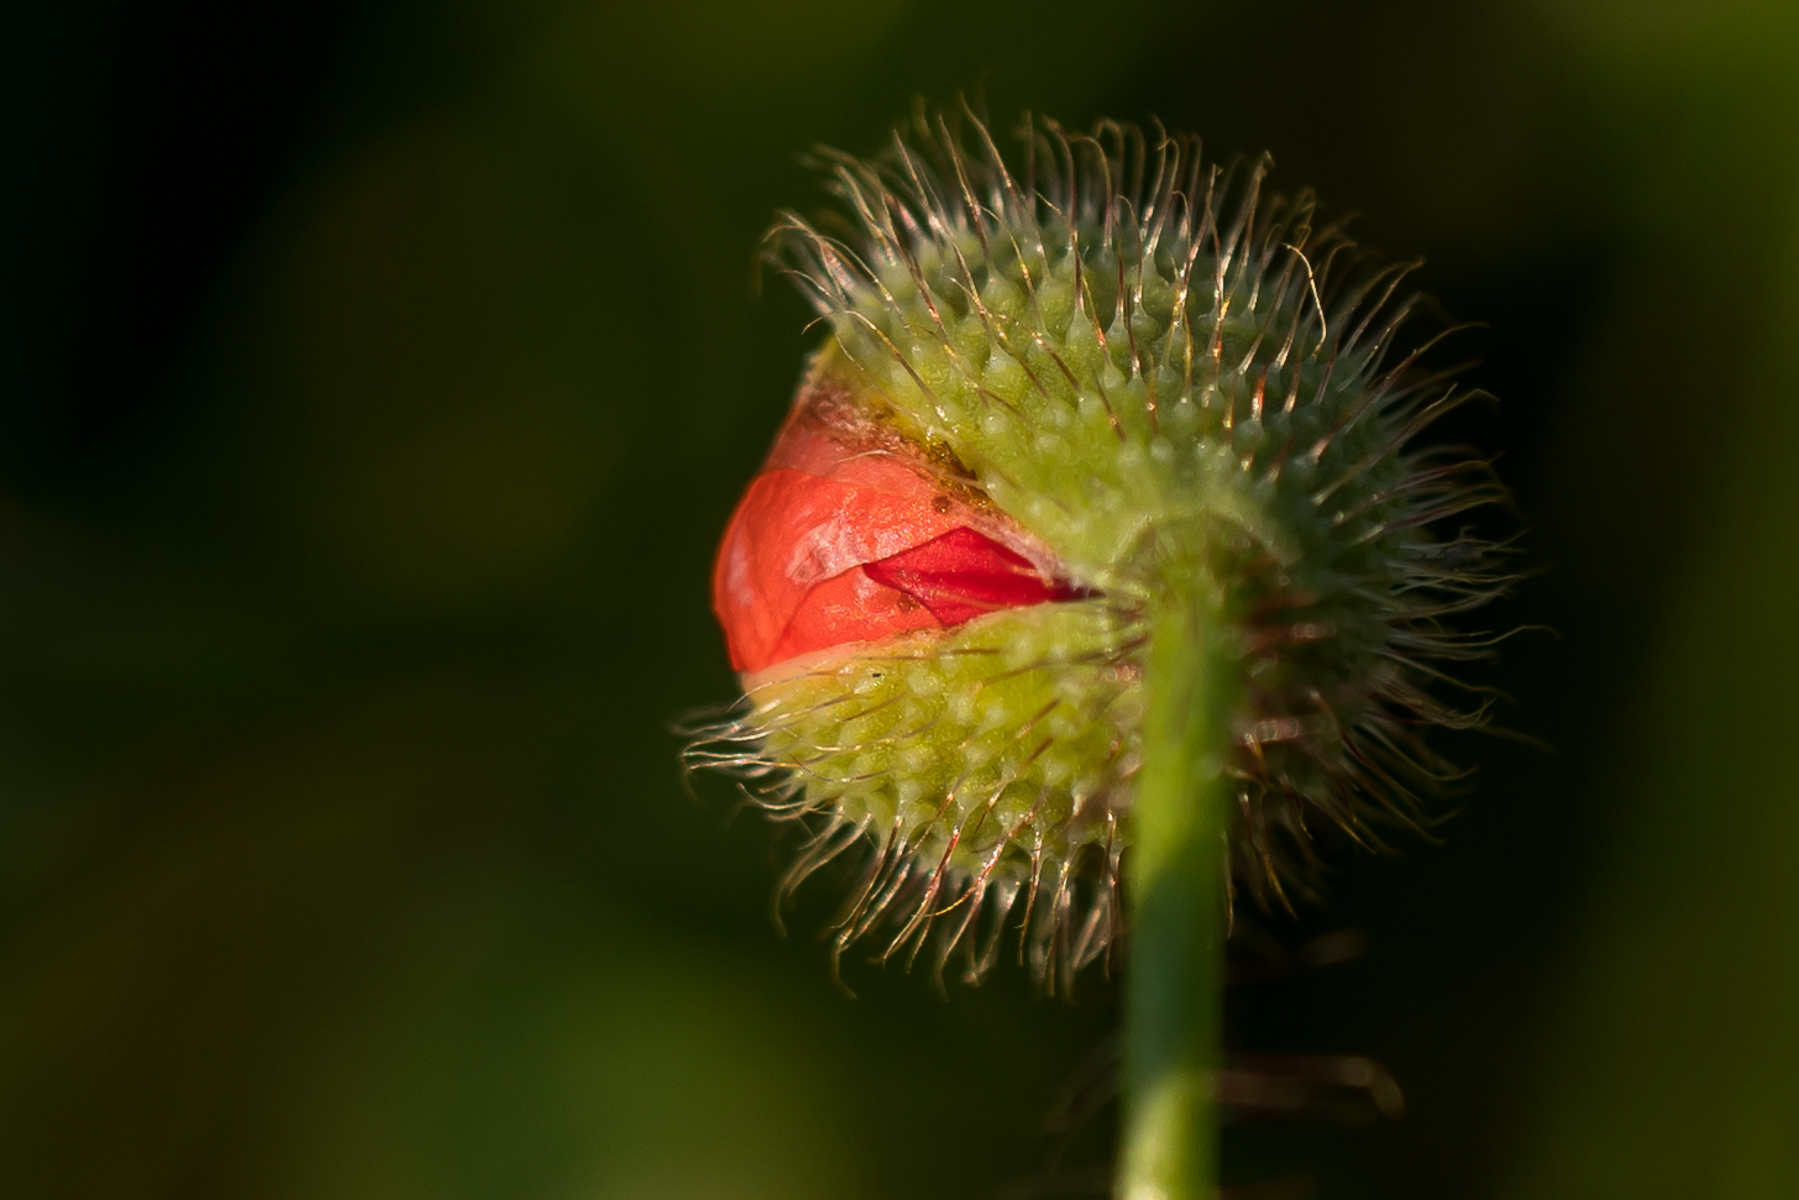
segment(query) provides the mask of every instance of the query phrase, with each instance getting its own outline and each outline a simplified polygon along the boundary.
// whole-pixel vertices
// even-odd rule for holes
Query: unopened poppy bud
[[[1150,620],[1169,588],[1207,590],[1218,641],[1206,654],[1231,676],[1224,770],[1237,793],[1230,849],[1234,881],[1266,904],[1305,884],[1314,828],[1329,824],[1370,845],[1378,825],[1419,819],[1419,794],[1448,769],[1420,740],[1425,725],[1473,723],[1426,694],[1443,661],[1476,657],[1481,645],[1445,629],[1442,618],[1486,602],[1505,582],[1490,545],[1466,534],[1441,542],[1432,523],[1503,495],[1481,466],[1407,443],[1465,395],[1391,351],[1412,305],[1391,300],[1404,271],[1361,265],[1337,230],[1313,231],[1313,201],[1263,196],[1264,163],[1223,172],[1203,166],[1197,142],[1106,123],[1072,138],[1047,121],[1026,128],[1023,172],[1010,168],[977,122],[972,153],[943,122],[875,161],[826,157],[856,232],[840,241],[789,215],[771,237],[773,252],[832,326],[769,457],[732,518],[714,569],[714,603],[748,695],[730,720],[705,731],[691,758],[738,772],[774,812],[809,821],[813,836],[788,875],[789,888],[838,855],[866,847],[867,858],[836,925],[839,949],[881,929],[880,954],[914,956],[936,929],[939,965],[960,946],[975,978],[993,961],[1010,913],[1040,977],[1061,981],[1103,952],[1122,927],[1118,885],[1143,737],[1143,678]]]

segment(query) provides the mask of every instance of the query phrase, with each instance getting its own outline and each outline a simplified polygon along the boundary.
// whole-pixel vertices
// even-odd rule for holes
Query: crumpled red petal
[[[1065,582],[1044,578],[1028,558],[967,525],[975,510],[935,482],[918,464],[886,450],[849,447],[815,425],[796,419],[783,432],[765,470],[752,483],[731,519],[713,571],[713,597],[735,670],[751,673],[806,653],[847,643],[876,640],[911,630],[952,627],[987,612],[1083,595]]]
[[[914,548],[863,566],[864,572],[877,583],[895,589],[921,602],[944,628],[960,624],[988,612],[1074,597],[1074,590],[1041,578],[1027,558],[966,527],[959,527]]]

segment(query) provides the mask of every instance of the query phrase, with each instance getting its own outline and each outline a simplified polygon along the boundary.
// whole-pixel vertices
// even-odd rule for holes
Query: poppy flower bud
[[[790,214],[771,235],[772,252],[831,325],[770,456],[733,515],[713,572],[714,604],[748,694],[729,719],[704,731],[690,759],[737,772],[772,812],[808,822],[812,835],[786,879],[790,888],[839,854],[867,853],[835,928],[838,950],[879,930],[878,954],[912,959],[936,931],[938,966],[960,946],[972,979],[988,969],[1011,915],[1038,976],[1055,985],[1101,954],[1120,931],[1119,858],[1132,841],[1131,795],[1143,745],[1145,647],[1160,595],[1198,580],[1215,595],[1220,643],[1207,652],[1232,678],[1225,771],[1236,794],[1230,854],[1234,885],[1271,904],[1306,886],[1314,830],[1330,826],[1373,846],[1380,826],[1422,820],[1421,795],[1449,769],[1420,739],[1426,725],[1475,723],[1427,694],[1448,662],[1479,656],[1482,643],[1447,630],[1444,618],[1484,603],[1506,583],[1491,545],[1465,533],[1440,540],[1435,523],[1504,495],[1482,465],[1408,443],[1466,395],[1394,349],[1413,302],[1393,299],[1405,271],[1366,264],[1336,229],[1313,230],[1313,200],[1263,195],[1264,162],[1219,171],[1202,163],[1197,141],[1105,122],[1078,138],[1045,121],[1026,126],[1023,168],[1008,165],[977,121],[972,152],[943,120],[873,161],[824,152],[854,232],[839,239]]]

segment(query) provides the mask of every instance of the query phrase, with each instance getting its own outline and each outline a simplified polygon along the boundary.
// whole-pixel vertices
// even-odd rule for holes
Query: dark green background
[[[1470,737],[1445,748],[1482,766],[1438,846],[1343,863],[1331,905],[1292,933],[1356,926],[1371,946],[1362,962],[1239,990],[1231,1000],[1238,1049],[1373,1053],[1406,1085],[1408,1115],[1364,1131],[1304,1122],[1231,1131],[1230,1174],[1294,1197],[1799,1197],[1799,411],[1799,9],[1751,0],[1599,0],[990,6],[967,1],[532,3],[11,3],[0,16],[0,281],[0,1192],[17,1197],[867,1199],[1024,1196],[1056,1148],[1044,1115],[1112,1027],[1113,999],[1097,977],[1073,1005],[1035,999],[1017,971],[941,1002],[923,980],[853,964],[854,1002],[835,990],[813,939],[829,897],[805,897],[783,942],[765,917],[782,843],[717,780],[683,790],[669,720],[734,688],[705,597],[710,547],[781,414],[808,345],[803,307],[777,278],[756,295],[753,254],[775,207],[821,203],[796,154],[815,141],[871,151],[913,101],[980,87],[1001,125],[1027,107],[1078,125],[1105,114],[1197,129],[1216,152],[1273,150],[1279,186],[1312,185],[1376,247],[1429,260],[1420,278],[1451,315],[1490,323],[1462,339],[1473,381],[1503,398],[1449,431],[1495,454],[1518,495],[1536,575],[1491,622],[1554,627],[1513,641],[1487,678],[1514,696],[1501,720],[1557,748]],[[1051,1181],[1077,1189],[1106,1152],[1103,1113]]]

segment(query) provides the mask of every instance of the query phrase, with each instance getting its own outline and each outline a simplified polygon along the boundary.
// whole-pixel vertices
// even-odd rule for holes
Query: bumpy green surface
[[[1239,818],[1233,845],[1237,881],[1268,901],[1304,878],[1313,826],[1323,821],[1371,843],[1376,823],[1417,816],[1416,790],[1447,769],[1416,740],[1418,725],[1463,720],[1426,697],[1427,659],[1469,658],[1479,651],[1441,629],[1439,618],[1484,601],[1499,584],[1488,545],[1467,537],[1440,543],[1425,526],[1499,494],[1477,465],[1406,455],[1404,442],[1455,396],[1419,385],[1408,362],[1386,361],[1406,306],[1383,307],[1399,272],[1324,270],[1345,243],[1310,231],[1311,204],[1260,197],[1261,167],[1221,175],[1200,165],[1197,142],[1146,146],[1134,131],[1102,126],[1095,139],[1066,139],[1052,127],[1033,130],[1034,193],[988,149],[972,157],[946,132],[917,151],[900,142],[879,162],[835,158],[836,187],[858,219],[854,238],[833,241],[796,217],[777,231],[776,246],[836,331],[817,365],[967,478],[1053,551],[1096,599],[988,615],[952,632],[851,647],[751,696],[753,709],[730,730],[745,764],[776,780],[776,801],[833,818],[796,877],[864,830],[883,847],[843,917],[844,941],[895,918],[895,949],[947,918],[946,947],[981,923],[970,914],[987,898],[1031,897],[1038,966],[1071,969],[1102,947],[1116,917],[1117,856],[1130,839],[1130,784],[1137,760],[1143,618],[1174,571],[1200,575],[1220,593],[1245,700],[1233,723]],[[1089,862],[1101,885],[1071,892]]]
[[[829,809],[841,822],[826,837],[863,831],[887,849],[843,916],[846,942],[878,922],[891,906],[908,917],[896,927],[896,948],[924,932],[925,921],[911,924],[928,900],[938,909],[971,888],[979,890],[949,922],[951,935],[978,929],[981,901],[990,896],[1007,908],[1048,871],[1049,898],[1033,920],[1046,940],[1069,906],[1072,871],[1082,847],[1094,847],[1093,873],[1112,880],[1121,844],[1114,825],[1118,804],[1135,768],[1139,694],[1133,671],[1116,652],[1115,618],[1102,602],[1092,601],[1011,610],[988,615],[943,635],[912,636],[834,656],[811,671],[757,687],[751,696],[762,758],[789,770],[787,792],[806,810]],[[1091,932],[1072,952],[1081,961],[1105,947],[1116,911],[1109,891]]]
[[[838,658],[830,669],[759,688],[755,698],[784,710],[825,697],[825,703],[792,723],[766,725],[766,752],[800,767],[807,793],[851,797],[877,834],[921,810],[948,807],[962,836],[950,861],[960,869],[976,869],[991,850],[1023,826],[1085,834],[1108,815],[1088,803],[1129,769],[1114,732],[1136,721],[1133,680],[1092,649],[1108,645],[1109,614],[1096,602],[1014,609],[971,622],[946,636],[908,639]]]

